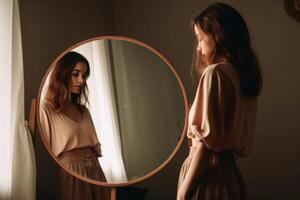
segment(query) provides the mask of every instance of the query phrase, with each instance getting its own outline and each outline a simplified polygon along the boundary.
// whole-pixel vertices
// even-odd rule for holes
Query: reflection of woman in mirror
[[[241,199],[246,199],[247,197],[244,181],[235,161],[239,157],[247,156],[250,152],[255,129],[257,104],[256,100],[260,92],[262,85],[262,78],[259,65],[256,57],[251,47],[249,33],[246,23],[238,12],[230,6],[220,3],[214,3],[206,9],[193,20],[193,27],[197,40],[195,66],[201,74],[195,98],[190,110],[187,136],[191,141],[190,152],[182,166],[179,178],[177,200],[188,199],[204,199],[208,200],[215,199],[228,199],[232,200]]]
[[[45,99],[41,103],[40,115],[42,131],[45,136],[45,140],[48,146],[57,158],[70,170],[82,176],[101,181],[106,181],[105,177],[98,160],[97,157],[101,156],[100,144],[98,140],[94,126],[89,111],[85,105],[88,101],[86,81],[90,72],[90,68],[87,59],[80,54],[75,52],[69,52],[62,57],[57,63],[51,73],[49,84]],[[59,179],[60,185],[58,194],[60,199],[104,199],[108,198],[109,192],[107,189],[98,187],[94,185],[86,183],[76,178],[63,170],[61,170]]]

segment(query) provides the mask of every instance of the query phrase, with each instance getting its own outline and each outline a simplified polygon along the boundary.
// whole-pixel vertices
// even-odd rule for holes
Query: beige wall
[[[240,160],[240,165],[253,199],[295,199],[300,197],[299,189],[300,177],[300,162],[298,158],[300,151],[299,145],[300,137],[299,125],[300,113],[300,94],[299,90],[300,82],[300,66],[299,62],[300,50],[300,24],[289,17],[284,10],[283,1],[273,0],[254,0],[250,1],[224,0],[239,10],[247,22],[253,39],[253,44],[261,62],[265,83],[263,92],[259,99],[259,108],[257,124],[257,131],[252,155],[247,159]],[[165,55],[174,65],[182,77],[192,99],[195,90],[189,74],[193,45],[193,37],[190,27],[190,20],[194,17],[209,4],[214,1],[203,0],[203,1],[196,0],[180,1],[182,0],[146,1],[133,0],[129,3],[121,0],[114,0],[114,30],[115,34],[131,36],[150,44]],[[166,172],[161,173],[150,182],[145,182],[143,186],[150,186],[154,191],[148,199],[165,199],[168,195],[173,197],[176,184],[178,169],[174,164],[168,168],[173,174]],[[180,163],[183,155],[179,155],[175,160],[176,164]],[[158,196],[161,189],[167,190],[162,193],[164,198]],[[157,186],[153,185],[157,179],[161,185]]]
[[[128,1],[120,0],[109,1],[59,0],[46,1],[34,0],[21,0],[21,16],[24,59],[26,107],[26,113],[28,113],[30,100],[37,94],[39,84],[46,69],[58,54],[72,45],[84,39],[98,35],[113,33],[117,35],[129,36],[148,43],[166,56],[173,64],[183,79],[191,99],[194,94],[196,85],[192,83],[190,76],[190,68],[193,51],[193,36],[190,26],[190,20],[212,1],[189,0],[185,1],[177,0],[154,0],[150,1],[132,0]],[[299,143],[300,138],[297,123],[300,118],[300,96],[299,91],[300,81],[298,77],[300,73],[299,64],[300,24],[288,17],[284,10],[283,1],[273,0],[262,1],[256,0],[249,1],[225,0],[237,8],[245,18],[249,26],[254,45],[261,62],[265,80],[264,90],[259,99],[259,108],[257,130],[253,151],[249,158],[239,161],[253,199],[295,199],[300,197],[299,189],[300,179]],[[174,199],[176,194],[177,178],[181,164],[188,151],[184,145],[173,161],[160,173],[149,180],[136,186],[150,189],[146,199]],[[39,173],[41,177],[49,178],[49,171],[55,171],[56,167],[46,155],[40,143],[37,142]],[[54,179],[40,181],[40,192],[49,195],[49,186],[53,186]]]

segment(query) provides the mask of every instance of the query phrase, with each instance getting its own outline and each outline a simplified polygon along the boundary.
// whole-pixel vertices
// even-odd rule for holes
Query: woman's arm
[[[97,157],[102,157],[101,146],[101,144],[98,139],[97,132],[96,134],[96,129],[94,125],[93,120],[90,113],[88,108],[84,106],[83,105],[84,112],[85,112],[89,122],[91,126],[92,131],[91,129],[90,131],[93,136],[93,142],[97,142],[96,143],[93,147],[93,151],[94,151]]]
[[[203,174],[207,169],[212,151],[218,152],[222,147],[222,142],[225,135],[225,121],[229,99],[229,98],[233,96],[231,82],[221,70],[216,67],[209,67],[201,77],[193,105],[193,108],[190,113],[190,132],[194,140],[200,141],[197,145],[190,164],[183,182],[178,190],[178,200],[182,200],[187,199],[194,189]]]
[[[46,143],[49,148],[52,149],[52,140],[51,136],[52,136],[51,130],[50,119],[50,105],[47,103],[43,102],[40,107],[40,123],[42,131],[42,133],[44,137]]]
[[[204,142],[199,142],[199,144],[197,145],[189,167],[186,174],[185,178],[183,182],[178,189],[177,200],[186,200],[190,199],[190,195],[197,185],[198,182],[201,177],[201,176],[206,170],[208,166],[209,162],[210,154],[210,150],[202,143]]]

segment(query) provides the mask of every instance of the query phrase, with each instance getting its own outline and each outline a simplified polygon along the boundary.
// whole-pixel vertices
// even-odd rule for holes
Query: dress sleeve
[[[206,146],[210,149],[217,152],[222,150],[222,142],[225,135],[226,117],[227,108],[229,95],[230,95],[230,85],[226,79],[225,75],[217,68],[213,68],[205,72],[201,78],[198,86],[196,96],[193,105],[193,112],[192,114],[190,131],[193,136],[200,141],[203,141]]]
[[[87,117],[90,123],[93,130],[91,131],[94,135],[94,140],[96,140],[96,144],[93,147],[93,149],[97,157],[102,157],[101,149],[101,145],[98,139],[95,127],[90,113],[88,109],[88,107],[87,109],[84,105],[84,109],[87,115]]]
[[[39,111],[40,117],[40,123],[42,131],[42,135],[43,135],[47,145],[51,150],[52,148],[51,128],[50,123],[50,112],[48,107],[45,102],[40,105],[40,113]]]

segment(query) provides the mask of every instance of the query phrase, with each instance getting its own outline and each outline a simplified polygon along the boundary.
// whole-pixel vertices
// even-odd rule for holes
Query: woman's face
[[[215,43],[211,35],[209,34],[204,33],[202,29],[198,26],[195,25],[194,28],[195,33],[198,41],[197,50],[198,52],[199,50],[204,57],[205,55],[205,57],[207,60],[209,55],[210,56],[214,48],[215,44]]]
[[[88,78],[87,67],[86,63],[82,62],[78,62],[75,66],[71,74],[70,87],[70,92],[76,94],[80,94],[83,87],[85,86],[87,78]]]

